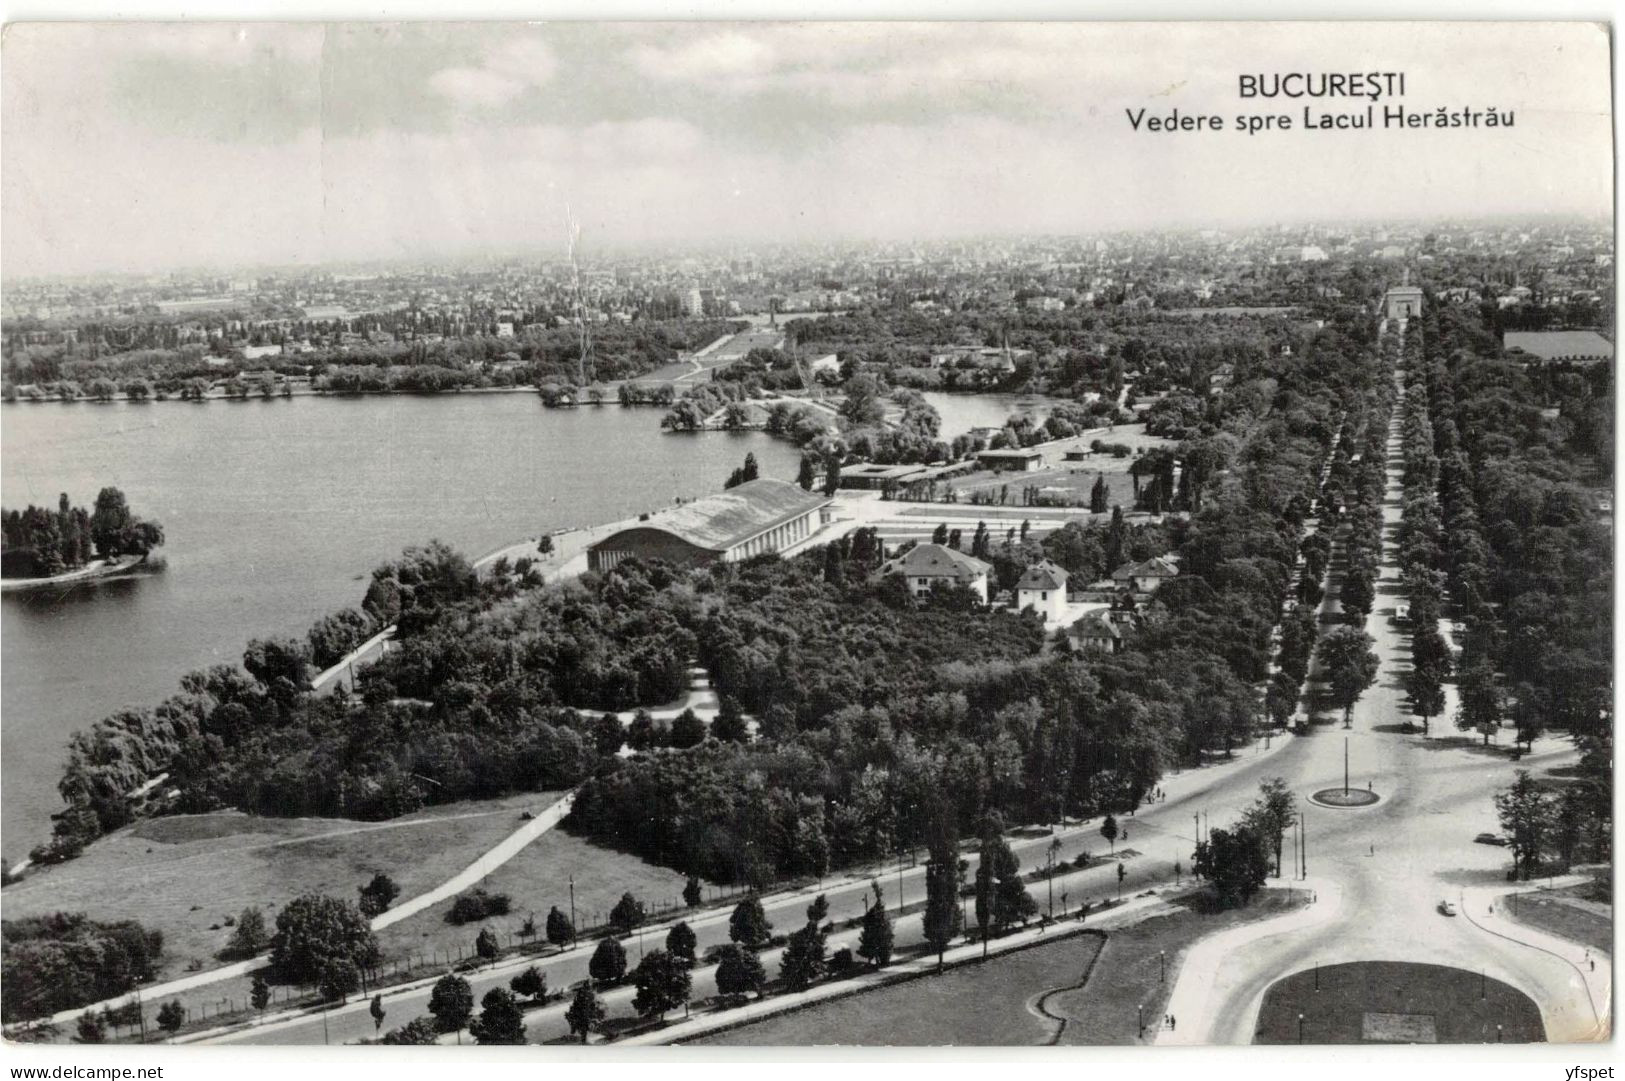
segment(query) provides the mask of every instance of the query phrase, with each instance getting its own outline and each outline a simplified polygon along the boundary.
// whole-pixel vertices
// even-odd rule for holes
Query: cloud
[[[779,63],[778,50],[768,42],[745,32],[731,32],[708,34],[693,41],[673,46],[639,44],[630,50],[628,57],[633,67],[644,77],[659,81],[694,81],[717,80],[721,86],[740,80],[751,80],[770,73]]]
[[[465,107],[495,108],[507,104],[529,88],[543,86],[552,80],[558,64],[552,50],[545,42],[535,38],[518,38],[489,50],[479,66],[459,66],[442,69],[431,76],[429,82],[435,92]]]
[[[510,101],[526,88],[525,81],[483,68],[456,67],[441,70],[431,77],[430,85],[439,94],[465,106],[495,107]]]

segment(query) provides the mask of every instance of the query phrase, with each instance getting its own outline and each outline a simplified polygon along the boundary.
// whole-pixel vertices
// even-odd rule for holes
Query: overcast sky
[[[0,268],[8,275],[563,251],[565,205],[581,223],[584,248],[721,241],[924,237],[1319,220],[1539,213],[1610,214],[1612,194],[1608,37],[1587,24],[609,24],[347,25],[12,24],[4,38]],[[1149,134],[1130,130],[1124,109],[1216,113],[1275,111],[1266,103],[1237,98],[1238,74],[1280,71],[1405,71],[1407,106],[1515,110],[1513,129],[1445,132]],[[1309,102],[1317,110],[1363,110],[1364,101]],[[1303,101],[1279,109],[1301,119]]]

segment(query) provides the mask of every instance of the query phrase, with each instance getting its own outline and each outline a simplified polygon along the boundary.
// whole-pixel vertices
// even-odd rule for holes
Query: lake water
[[[1032,414],[1037,422],[1047,419],[1055,400],[1041,395],[1019,394],[955,394],[939,392],[924,392],[922,396],[941,416],[940,438],[950,440],[977,427],[1002,427],[1011,416],[1022,413]]]
[[[613,520],[717,490],[747,452],[755,452],[765,476],[794,479],[799,452],[758,433],[662,434],[657,410],[614,407],[548,410],[532,394],[473,394],[430,397],[302,398],[244,402],[9,405],[0,410],[0,498],[6,506],[55,505],[60,491],[87,507],[104,484],[121,487],[135,512],[162,522],[167,533],[163,571],[64,592],[5,595],[0,606],[0,851],[15,861],[49,835],[49,815],[62,806],[55,790],[69,734],[124,706],[154,705],[175,691],[182,673],[216,663],[237,663],[249,637],[303,633],[321,614],[360,603],[370,569],[412,544],[439,537],[473,557],[544,531]]]

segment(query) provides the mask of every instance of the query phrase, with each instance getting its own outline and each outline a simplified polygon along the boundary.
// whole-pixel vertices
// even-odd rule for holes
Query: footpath
[[[1508,897],[1577,885],[1589,880],[1584,874],[1555,877],[1547,882],[1507,886],[1463,888],[1460,895],[1460,911],[1475,927],[1501,939],[1547,954],[1567,963],[1574,970],[1568,991],[1578,997],[1582,994],[1591,1007],[1592,1026],[1588,1032],[1564,1033],[1564,1039],[1578,1042],[1607,1041],[1611,1034],[1612,963],[1610,955],[1518,922],[1508,914]]]
[[[1282,883],[1297,889],[1309,890],[1314,900],[1307,906],[1264,921],[1246,924],[1201,940],[1191,947],[1179,962],[1165,1012],[1186,1021],[1181,1028],[1160,1030],[1153,1043],[1164,1045],[1211,1045],[1215,1043],[1212,1030],[1217,1017],[1213,999],[1219,970],[1228,957],[1261,940],[1330,922],[1338,916],[1342,908],[1342,889],[1333,881],[1312,877],[1307,879]],[[1255,1016],[1248,1018],[1241,1031],[1251,1031],[1259,1004],[1255,1002],[1248,1009]]]

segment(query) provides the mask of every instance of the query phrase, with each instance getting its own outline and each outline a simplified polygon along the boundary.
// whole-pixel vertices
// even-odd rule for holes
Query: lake
[[[1047,419],[1057,400],[1042,395],[1028,394],[957,394],[932,391],[923,393],[923,399],[940,413],[941,420],[940,437],[947,441],[978,427],[1002,427],[1011,416],[1024,413],[1032,415],[1038,423]]]
[[[56,504],[59,492],[88,507],[104,484],[122,488],[135,512],[163,523],[167,536],[162,571],[61,592],[5,595],[0,606],[0,764],[0,852],[14,861],[48,836],[68,736],[122,707],[154,705],[175,691],[180,675],[213,663],[238,663],[248,638],[298,634],[323,614],[360,603],[370,570],[407,546],[438,537],[474,557],[544,531],[613,520],[718,490],[747,452],[755,452],[764,475],[794,480],[800,453],[759,433],[663,434],[656,409],[545,409],[533,393],[190,402],[26,404],[0,408],[0,500],[7,507]]]

